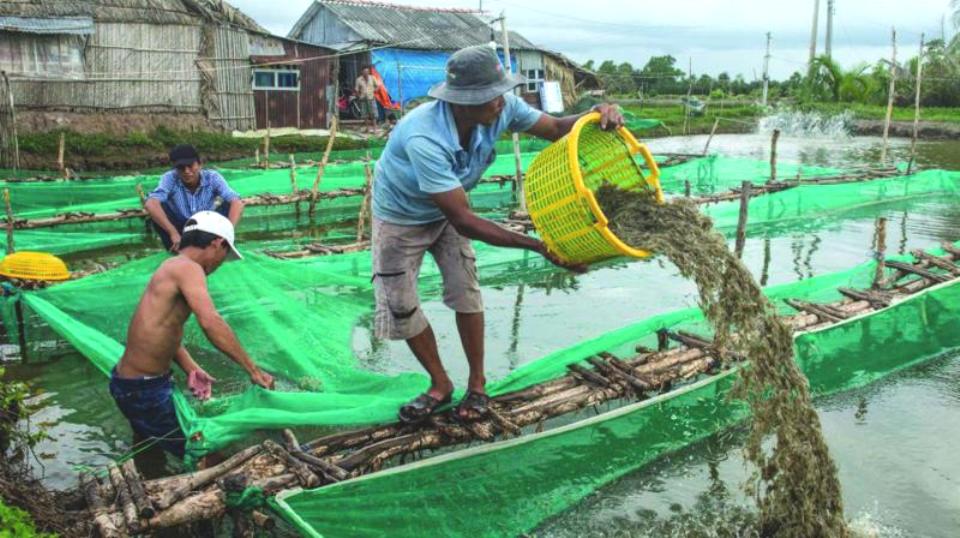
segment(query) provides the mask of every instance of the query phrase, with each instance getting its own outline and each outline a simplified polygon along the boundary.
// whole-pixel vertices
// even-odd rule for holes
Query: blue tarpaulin
[[[452,51],[433,51],[387,48],[374,50],[371,53],[372,63],[381,76],[392,100],[397,103],[402,99],[404,103],[414,99],[426,96],[429,88],[445,79],[445,65]],[[516,66],[515,55],[511,54],[513,70],[516,73]],[[398,87],[398,79],[401,83]]]

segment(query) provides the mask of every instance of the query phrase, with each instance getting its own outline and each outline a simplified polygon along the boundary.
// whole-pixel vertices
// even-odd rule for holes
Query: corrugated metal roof
[[[489,42],[492,36],[500,42],[500,31],[491,33],[491,26],[475,14],[463,11],[445,10],[335,1],[331,2],[319,1],[310,8],[314,9],[319,5],[326,8],[344,24],[350,27],[366,41],[379,44],[389,44],[401,48],[437,50],[455,50],[465,47]],[[515,32],[510,32],[510,44],[512,49],[540,50],[536,46]]]
[[[89,35],[94,34],[94,20],[90,17],[72,17],[50,18],[0,16],[0,31],[7,31],[38,34],[56,34]]]

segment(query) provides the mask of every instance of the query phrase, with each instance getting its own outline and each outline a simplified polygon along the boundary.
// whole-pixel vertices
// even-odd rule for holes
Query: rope
[[[104,477],[109,473],[108,469],[110,465],[120,465],[151,448],[161,441],[168,440],[172,441],[177,440],[187,440],[183,437],[170,437],[181,430],[177,427],[161,437],[151,437],[140,441],[132,445],[130,450],[114,459],[112,459],[112,463],[95,466],[90,466],[81,464],[73,466],[73,470],[79,473],[84,472],[99,477]]]

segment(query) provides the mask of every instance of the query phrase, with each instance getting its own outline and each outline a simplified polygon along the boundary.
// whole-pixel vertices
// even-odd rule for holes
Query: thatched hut
[[[254,129],[257,117],[251,69],[251,42],[276,41],[274,56],[287,56],[282,43],[290,40],[272,35],[245,14],[221,0],[0,0],[0,69],[8,73],[20,132],[67,127],[83,132],[143,130],[162,124],[177,128]],[[330,72],[330,66],[311,63],[310,68]],[[325,123],[326,108],[319,113],[318,123]]]

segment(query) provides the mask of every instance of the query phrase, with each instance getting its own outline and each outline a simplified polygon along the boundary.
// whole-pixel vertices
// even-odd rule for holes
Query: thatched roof
[[[268,32],[252,19],[234,7],[221,0],[0,0],[0,16],[43,18],[50,18],[88,16],[99,22],[117,22],[196,25],[208,22],[212,22],[231,25],[260,33]]]
[[[298,38],[306,25],[324,8],[358,35],[358,40],[373,44],[393,44],[400,48],[435,50],[457,50],[464,47],[485,43],[491,41],[491,26],[474,12],[469,10],[413,7],[354,0],[318,0],[313,3],[301,17],[290,32],[290,37]],[[513,50],[540,50],[536,46],[515,32],[510,32],[510,45]],[[500,31],[495,31],[496,41],[500,42]]]

